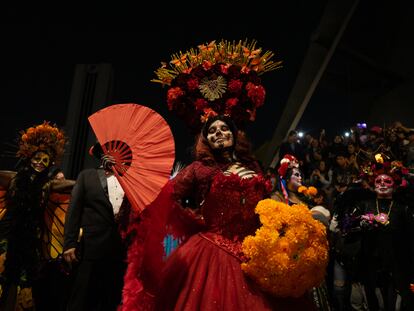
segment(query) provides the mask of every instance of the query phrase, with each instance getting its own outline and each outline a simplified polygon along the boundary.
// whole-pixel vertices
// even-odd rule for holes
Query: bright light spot
[[[298,137],[301,138],[304,136],[304,133],[301,131],[298,132]]]
[[[348,132],[346,132],[344,133],[345,137],[349,137],[350,135],[350,133]]]

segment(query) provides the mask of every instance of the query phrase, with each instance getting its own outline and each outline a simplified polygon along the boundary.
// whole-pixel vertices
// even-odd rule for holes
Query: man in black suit
[[[129,205],[124,197],[124,191],[110,169],[114,161],[113,157],[103,155],[101,146],[97,143],[93,148],[94,156],[101,158],[101,166],[96,169],[85,169],[79,175],[74,188],[65,221],[64,246],[64,258],[72,266],[73,276],[73,283],[68,302],[67,311],[98,310],[115,310],[121,299],[121,295],[125,265],[124,261],[126,253],[126,248],[122,240],[119,230],[120,224],[118,219],[129,219],[124,215],[129,214]]]

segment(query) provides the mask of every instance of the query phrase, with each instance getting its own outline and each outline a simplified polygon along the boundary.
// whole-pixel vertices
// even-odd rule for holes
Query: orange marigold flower
[[[308,191],[309,195],[314,196],[318,193],[318,191],[315,187],[311,186],[308,188]]]
[[[307,189],[305,186],[301,186],[298,188],[298,192],[301,193],[306,193]]]

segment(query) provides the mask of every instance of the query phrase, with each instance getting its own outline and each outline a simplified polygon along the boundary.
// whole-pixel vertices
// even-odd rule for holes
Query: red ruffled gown
[[[184,169],[163,192],[146,213],[143,221],[137,225],[138,234],[129,252],[129,267],[126,275],[122,310],[164,310],[189,311],[202,310],[207,311],[230,310],[246,311],[277,310],[312,310],[311,302],[305,299],[275,299],[261,291],[241,270],[241,263],[244,259],[240,244],[247,235],[253,235],[260,224],[258,216],[254,211],[257,203],[267,195],[269,184],[261,175],[250,179],[242,179],[237,175],[225,176],[219,166],[212,167],[196,161]],[[166,227],[177,235],[184,235],[188,237],[165,261],[159,260],[160,250],[156,245],[164,233],[159,227],[162,223],[167,223]],[[201,204],[200,213],[196,215],[186,211],[172,202],[168,202],[168,197],[178,199],[196,193],[195,201]],[[168,210],[165,205],[161,211],[161,204],[175,206]]]

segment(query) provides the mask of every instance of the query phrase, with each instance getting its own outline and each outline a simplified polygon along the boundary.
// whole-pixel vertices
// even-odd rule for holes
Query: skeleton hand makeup
[[[394,181],[391,176],[384,174],[382,174],[375,178],[375,192],[377,193],[377,197],[382,198],[389,198],[391,197],[394,190]]]
[[[216,120],[218,121],[213,122],[208,129],[207,139],[209,144],[212,149],[222,149],[224,148],[233,146],[234,142],[233,134],[230,129],[227,123],[224,122],[220,120]]]
[[[288,182],[288,187],[290,184],[290,188],[295,191],[302,185],[302,175],[299,169],[297,168],[293,168],[292,170],[292,174],[289,179]]]
[[[41,151],[37,152],[36,152],[34,156],[31,159],[31,165],[34,170],[39,173],[45,170],[50,164],[50,159],[49,155]]]

